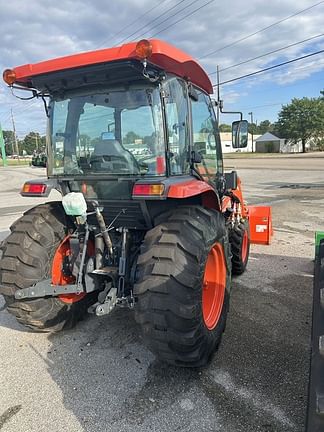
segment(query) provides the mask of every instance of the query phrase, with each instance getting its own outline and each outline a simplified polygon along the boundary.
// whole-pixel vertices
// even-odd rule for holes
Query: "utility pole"
[[[36,143],[36,150],[38,150],[38,136],[36,131],[35,135]]]
[[[13,113],[13,111],[11,108],[11,115],[13,127],[14,138],[15,144],[15,152],[17,153],[18,159],[19,161],[19,146],[16,133],[15,124]]]
[[[249,112],[248,114],[250,115],[251,119],[251,130],[252,144],[251,142],[252,148],[252,154],[253,152],[253,112]]]
[[[4,140],[3,135],[2,129],[0,123],[0,145],[2,157],[2,160],[3,166],[7,166],[7,160],[6,156]]]

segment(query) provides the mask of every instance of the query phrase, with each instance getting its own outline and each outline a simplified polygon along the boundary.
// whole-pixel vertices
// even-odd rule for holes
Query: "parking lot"
[[[144,432],[198,431],[229,432],[303,432],[306,415],[313,274],[314,231],[324,227],[324,156],[309,157],[297,155],[249,159],[239,158],[224,159],[227,170],[237,169],[243,183],[243,192],[248,203],[272,205],[274,236],[271,246],[252,246],[248,268],[243,275],[234,279],[227,325],[220,348],[207,368],[199,370],[180,369],[159,363],[142,343],[141,336],[130,311],[118,310],[102,318],[91,316],[79,323],[75,329],[52,335],[33,333],[18,324],[3,308],[4,302],[0,300],[0,428],[1,432],[83,431]],[[26,209],[43,200],[35,198],[21,198],[18,193],[23,180],[45,176],[45,169],[26,167],[0,168],[0,235],[2,240],[7,234],[10,224]]]

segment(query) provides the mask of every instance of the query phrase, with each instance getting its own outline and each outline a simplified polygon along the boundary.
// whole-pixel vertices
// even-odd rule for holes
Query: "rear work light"
[[[133,196],[162,196],[165,188],[163,184],[135,184],[133,188]]]
[[[21,193],[22,196],[43,196],[46,194],[47,190],[47,185],[43,183],[32,183],[26,182],[23,186]]]

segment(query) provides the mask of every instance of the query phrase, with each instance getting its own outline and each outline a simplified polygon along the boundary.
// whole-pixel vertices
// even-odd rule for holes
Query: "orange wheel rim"
[[[70,245],[69,236],[67,236],[62,242],[59,246],[55,253],[53,260],[52,269],[52,285],[60,285],[62,286],[75,283],[75,278],[76,277],[64,274],[63,270],[64,260],[72,254]],[[79,294],[64,294],[57,296],[61,301],[69,304],[77,302],[81,300],[85,297],[86,293],[81,293]]]
[[[204,323],[209,330],[211,330],[215,328],[219,320],[222,310],[224,301],[226,285],[226,267],[225,258],[222,245],[218,243],[215,243],[208,254],[203,281],[202,306]]]
[[[248,233],[245,229],[242,242],[241,253],[241,255],[243,263],[244,263],[247,257],[248,251]]]

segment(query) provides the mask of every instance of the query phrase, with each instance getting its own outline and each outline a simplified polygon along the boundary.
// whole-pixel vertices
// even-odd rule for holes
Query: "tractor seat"
[[[121,146],[120,142],[114,139],[106,139],[108,140],[103,140],[95,144],[94,150],[92,155],[95,156],[109,157],[116,156],[122,156],[125,151],[125,149]]]
[[[90,157],[90,164],[92,169],[96,171],[121,171],[123,172],[127,171],[133,174],[134,168],[134,159],[131,153],[126,150],[118,140],[112,139],[103,139],[95,144],[94,150]]]

